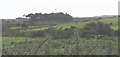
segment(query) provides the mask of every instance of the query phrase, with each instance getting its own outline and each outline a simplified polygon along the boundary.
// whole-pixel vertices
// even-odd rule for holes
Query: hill
[[[72,22],[60,24],[53,26],[51,27],[55,27],[59,29],[60,28],[64,29],[67,28],[71,28],[69,27],[74,26],[79,28],[83,28],[87,23],[100,21],[107,24],[110,24],[111,28],[115,30],[118,30],[118,18],[104,18],[99,20],[95,20],[84,22],[82,21]],[[41,30],[48,29],[49,26],[43,26],[45,27],[37,26],[32,26],[34,27],[30,27],[32,28],[28,30],[36,30],[34,31],[38,30]]]

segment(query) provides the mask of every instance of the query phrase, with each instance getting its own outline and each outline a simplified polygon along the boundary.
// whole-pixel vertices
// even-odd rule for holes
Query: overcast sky
[[[36,13],[40,13],[38,12],[45,13],[58,12],[62,12],[67,13],[73,16],[74,17],[88,17],[86,16],[90,17],[93,16],[108,15],[117,15],[118,13],[118,1],[120,1],[120,0],[0,0],[0,19],[8,19],[6,18],[10,19],[18,17],[22,17],[23,14]],[[58,10],[55,10],[56,9]]]

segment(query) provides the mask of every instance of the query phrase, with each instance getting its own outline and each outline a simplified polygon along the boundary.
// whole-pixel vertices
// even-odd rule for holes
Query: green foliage
[[[24,42],[30,41],[34,41],[35,39],[23,37],[3,37],[2,40],[3,44],[3,48],[5,48],[13,46],[16,44],[18,44]]]
[[[57,39],[63,39],[72,38],[70,37],[74,36],[74,29],[77,27],[71,26],[70,28],[62,29],[62,27],[58,29],[57,29],[53,27],[51,27],[46,30],[44,30],[52,36],[52,38]]]
[[[42,30],[38,31],[33,31],[28,33],[28,36],[31,37],[45,37],[46,36],[46,32]]]
[[[82,37],[88,37],[92,35],[96,36],[95,35],[97,36],[98,35],[111,36],[112,36],[113,29],[112,31],[111,27],[107,24],[105,24],[101,22],[95,22],[97,23],[94,22],[90,23],[86,24],[86,25],[83,30],[81,34]]]
[[[3,28],[2,35],[4,37],[8,36],[6,37],[10,36],[11,37],[22,37],[20,36],[25,37],[26,35],[27,34],[18,30],[14,30],[6,29],[4,30]]]
[[[106,18],[104,19],[98,20],[106,24],[108,24],[112,23],[112,25],[110,25],[112,29],[117,30],[118,30],[118,18]]]
[[[80,33],[80,37],[84,38],[88,37],[86,38],[94,38],[97,34],[98,33],[94,30],[82,30]]]
[[[59,55],[57,54],[62,55],[76,55],[77,52],[79,52],[78,55],[108,55],[108,49],[110,48],[108,44],[109,44],[110,41],[111,43],[111,49],[112,47],[111,55],[118,55],[118,41],[117,39],[119,38],[115,37],[105,37],[102,39],[98,39],[92,38],[88,39],[82,38],[78,38],[78,42],[79,40],[78,44],[76,43],[76,39],[75,38],[63,39],[49,39],[49,36],[48,39],[50,40],[46,40],[47,38],[26,38],[10,37],[6,37],[8,38],[3,37],[3,43],[5,48],[3,48],[3,55]],[[79,50],[77,49],[75,49],[79,46]],[[9,44],[13,42],[14,42],[14,44]],[[27,39],[27,41],[25,40]],[[76,46],[77,44],[78,46]]]
[[[32,13],[25,16],[28,17],[29,17],[31,22],[34,21],[38,21],[38,20],[42,21],[46,21],[44,20],[49,21],[54,21],[63,22],[67,22],[72,20],[72,16],[68,15],[70,14],[65,14],[61,12],[57,13],[52,13],[46,14],[38,13],[32,14]]]
[[[26,19],[8,20],[4,20],[3,23],[3,34],[3,54],[6,55],[107,55],[111,50],[111,54],[114,55],[118,54],[118,38],[117,38],[119,30],[115,28],[119,27],[118,26],[117,21],[119,19],[115,18],[111,18],[107,19],[108,18],[102,19],[100,19],[96,21],[94,20],[90,21],[88,20],[81,22],[82,21],[72,22],[67,22],[65,21],[70,21],[71,18],[70,15],[61,13],[41,14],[35,13],[37,14],[31,14],[28,16],[25,17],[30,17],[31,19]],[[102,35],[101,34],[105,36],[100,39],[96,38],[93,37],[100,35]],[[38,17],[40,16],[43,18],[40,18]],[[53,20],[51,20],[48,20],[49,18]],[[49,21],[55,20],[52,22]],[[56,21],[60,21],[61,22],[56,22]],[[43,20],[41,21],[40,19],[41,19]],[[112,30],[113,28],[114,30],[114,31]],[[111,36],[114,35],[114,37]],[[57,17],[52,17],[55,16]],[[88,38],[90,39],[85,39]],[[44,19],[44,23],[43,21]],[[64,21],[66,22],[63,22]],[[101,22],[98,22],[99,21]],[[54,24],[56,25],[53,25]],[[34,38],[31,38],[32,37]],[[112,44],[109,44],[110,43]]]

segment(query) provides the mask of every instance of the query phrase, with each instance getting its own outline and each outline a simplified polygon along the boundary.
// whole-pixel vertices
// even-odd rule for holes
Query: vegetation
[[[79,47],[80,51],[77,50],[76,52],[76,40],[75,38],[67,39],[50,39],[44,42],[46,43],[42,44],[41,43],[47,38],[23,38],[13,37],[9,38],[11,37],[7,38],[8,37],[4,38],[3,39],[3,46],[4,44],[3,48],[4,46],[3,54],[6,55],[4,54],[9,55],[59,55],[57,54],[62,55],[74,55],[79,52],[79,55],[95,55],[93,54],[100,55],[107,55],[109,53],[108,50],[110,47],[108,46],[109,42],[111,42],[112,52],[111,52],[112,54],[110,55],[117,55],[118,53],[118,48],[117,37],[105,37],[102,39],[97,39],[93,38],[87,39],[83,38],[79,38]],[[28,39],[27,40],[27,41],[24,40]],[[14,45],[13,43],[14,41]],[[8,42],[9,41],[11,42]]]
[[[76,21],[76,19],[74,22],[74,18],[68,14],[66,14],[59,12],[61,13],[54,13],[44,14],[40,13],[30,14],[26,15],[26,18],[21,18],[23,19],[18,18],[14,20],[1,20],[3,21],[2,26],[2,33],[3,39],[2,37],[3,45],[3,55],[118,55],[118,32],[120,31],[118,28],[118,22],[116,17],[110,18],[103,18],[101,17],[92,19],[88,18]]]
[[[40,20],[41,21],[55,21],[64,22],[71,21],[72,20],[72,16],[71,16],[68,14],[67,13],[65,14],[61,12],[57,13],[50,13],[48,14],[44,13],[46,14],[38,13],[32,14],[32,13],[25,16],[29,18],[30,18],[31,21],[36,21]]]

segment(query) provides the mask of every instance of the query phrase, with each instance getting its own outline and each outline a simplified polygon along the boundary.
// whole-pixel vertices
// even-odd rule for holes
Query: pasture
[[[4,33],[5,35],[6,36],[2,37],[3,51],[3,55],[118,55],[118,36],[109,36],[107,35],[100,38],[96,36],[95,37],[91,37],[92,32],[88,38],[87,37],[85,38],[80,37],[80,33],[76,32],[75,33],[79,33],[75,35],[74,32],[70,32],[73,31],[65,28],[71,28],[72,26],[78,29],[82,29],[84,28],[86,24],[93,22],[101,21],[102,22],[106,24],[110,25],[110,27],[114,30],[118,30],[118,18],[103,18],[103,19],[88,21],[82,22],[84,21],[80,21],[74,22],[76,21],[68,22],[60,23],[60,21],[57,25],[57,22],[52,22],[52,26],[50,22],[48,23],[44,22],[45,24],[44,26],[41,22],[42,25],[32,25],[25,28],[17,25],[16,26],[17,22],[12,23],[12,20],[11,23],[5,24],[8,22],[2,23],[6,26],[4,26],[5,32],[6,30],[8,31]],[[37,32],[36,34],[32,33],[30,35],[32,34],[35,35],[45,34],[45,37],[33,37],[27,36],[26,37],[27,33],[29,34],[31,32]],[[63,36],[67,37],[66,35],[70,33],[72,34],[73,33],[74,35],[70,36],[72,37],[66,38],[55,39],[53,38],[54,36],[58,37],[58,34],[59,36],[61,32],[61,36],[59,37]],[[51,33],[43,33],[47,31],[45,30],[48,29],[51,27],[52,27],[58,30],[50,29],[53,32]],[[25,35],[25,36],[21,36],[17,37],[16,35]],[[14,33],[15,35],[16,36],[12,35],[12,36],[10,35]],[[55,34],[56,35],[51,35],[53,34],[52,33]],[[38,23],[35,24],[39,24],[39,22]],[[30,22],[25,22],[28,23]],[[59,30],[62,29],[64,30]],[[69,31],[64,31],[67,30]],[[87,31],[82,31],[85,32]],[[14,30],[15,32],[13,32]],[[91,31],[93,32],[95,31]],[[11,32],[8,32],[9,31]]]

